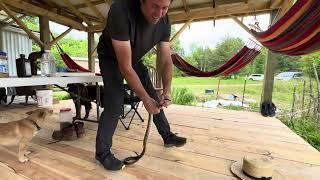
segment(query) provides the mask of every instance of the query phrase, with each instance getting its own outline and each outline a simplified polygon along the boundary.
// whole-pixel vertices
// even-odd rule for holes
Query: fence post
[[[303,87],[302,100],[302,105],[301,109],[302,107],[302,113],[304,110],[304,106],[305,96],[305,92],[306,82],[304,78],[303,81]]]
[[[313,92],[312,87],[313,89],[312,84],[312,78],[310,74],[309,76],[310,85],[309,94],[309,99],[308,110],[307,115],[309,118],[310,114],[311,105],[313,98]]]
[[[296,88],[297,84],[295,83],[293,92],[293,96],[292,105],[291,114],[290,121],[291,125],[295,125],[293,123],[294,112],[295,104]]]
[[[320,96],[320,86],[319,77],[317,72],[317,68],[316,67],[315,62],[313,62],[313,69],[315,74],[317,86],[317,97],[315,101],[316,103],[317,101],[317,107],[315,107],[316,109],[316,117],[318,122],[319,122],[320,116],[320,111],[319,113],[320,109],[320,103],[319,105]]]
[[[216,101],[218,98],[220,87],[220,83],[221,79],[219,79],[218,83],[218,87],[216,97]]]
[[[246,75],[245,79],[243,91],[242,102],[242,108],[244,103],[244,98],[246,89],[247,77]]]

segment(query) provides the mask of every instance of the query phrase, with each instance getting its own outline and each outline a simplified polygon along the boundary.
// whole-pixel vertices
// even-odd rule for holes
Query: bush
[[[290,121],[290,117],[280,117],[281,121],[283,122],[291,129],[297,134],[307,141],[310,144],[318,150],[320,151],[320,126],[316,119],[315,119],[308,117],[297,118]]]
[[[194,94],[187,90],[187,88],[174,88],[173,91],[172,95],[173,97],[173,102],[174,104],[187,105],[192,105],[190,104],[194,101],[195,97]]]

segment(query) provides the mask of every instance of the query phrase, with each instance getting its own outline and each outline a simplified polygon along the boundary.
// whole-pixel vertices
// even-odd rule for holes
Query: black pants
[[[118,123],[120,116],[122,112],[124,96],[124,85],[123,81],[124,79],[119,69],[117,62],[110,59],[104,59],[99,56],[99,63],[103,79],[104,85],[104,110],[100,117],[96,140],[96,154],[99,158],[103,159],[110,151],[112,144],[112,138]],[[141,61],[133,66],[134,69],[138,75],[141,82],[147,93],[154,99],[159,102],[159,98],[153,86],[148,74],[148,70],[145,65]],[[157,128],[160,135],[165,139],[170,133],[170,127],[168,122],[162,109],[160,113],[153,116],[153,120]]]

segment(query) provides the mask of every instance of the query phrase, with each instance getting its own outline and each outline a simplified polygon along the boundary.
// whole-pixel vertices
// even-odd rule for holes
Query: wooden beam
[[[20,28],[24,30],[29,36],[32,39],[36,42],[39,46],[44,47],[44,43],[35,35],[34,35],[32,31],[28,29],[28,28],[21,20],[16,17],[15,13],[10,10],[4,3],[0,2],[0,8],[5,11],[8,16],[9,16],[18,24]]]
[[[204,8],[202,9],[207,9],[212,8],[212,4],[210,1],[209,3],[205,3],[194,5],[190,5],[188,6],[189,10],[201,9]],[[181,12],[185,12],[185,8],[183,7],[179,7],[175,8],[170,8],[168,12],[170,14]]]
[[[98,45],[97,47],[97,44],[91,53],[92,56],[95,57],[96,57],[97,49]]]
[[[193,20],[202,19],[210,19],[214,18],[218,19],[220,17],[227,17],[231,15],[236,16],[238,16],[242,14],[255,14],[260,12],[264,12],[271,11],[269,3],[262,1],[264,2],[256,3],[255,6],[255,10],[254,7],[253,9],[251,4],[244,4],[240,6],[237,5],[231,6],[227,8],[223,7],[219,7],[213,8],[211,6],[212,4],[210,3],[210,8],[200,9],[194,9],[190,8],[190,12],[188,14],[184,13],[169,13],[169,17],[171,22],[174,23],[181,22],[185,22],[190,19],[195,19]]]
[[[186,1],[187,0],[182,0],[182,1],[184,8],[184,9],[187,14],[190,10]]]
[[[89,6],[85,3],[78,3],[80,4],[75,4],[74,7],[78,9],[88,8],[87,7]],[[106,3],[105,2],[105,0],[98,0],[94,1],[91,1],[91,4],[95,6],[102,4]]]
[[[170,40],[170,42],[174,41],[175,39],[179,37],[182,32],[192,23],[193,19],[191,19],[187,21],[182,27]]]
[[[252,35],[250,28],[249,28],[241,21],[236,17],[232,17],[232,19],[246,31],[251,35]]]
[[[91,72],[95,72],[95,59],[92,54],[93,51],[95,46],[94,35],[94,33],[90,32],[88,34],[88,65],[89,69]]]
[[[271,8],[279,8],[281,5],[283,0],[271,0],[270,7]]]
[[[87,28],[87,31],[90,32],[99,32],[103,31],[103,30],[105,27],[105,23],[100,23],[102,24],[95,25]]]
[[[91,10],[101,19],[102,19],[103,22],[105,18],[97,8],[92,4],[90,0],[84,0],[88,7],[90,7]]]
[[[68,29],[57,37],[55,38],[49,43],[50,47],[54,45],[56,43],[71,31],[73,28],[69,27],[71,28]]]
[[[9,26],[15,22],[14,20],[11,21],[7,23],[4,23],[4,24],[0,26],[0,29],[4,29],[2,28]],[[22,16],[18,17],[18,19],[22,20],[25,16],[26,18],[26,15],[20,15]]]
[[[277,67],[277,59],[276,56],[278,55],[270,51],[268,51],[268,54],[267,59],[265,65],[264,80],[261,98],[261,104],[265,102],[271,103],[272,102],[272,98],[274,81],[274,75],[276,71]],[[271,24],[276,15],[276,13],[278,12],[274,11],[270,14],[270,24]]]
[[[92,22],[87,19],[79,10],[77,10],[69,0],[63,0],[63,1],[67,6],[70,10],[83,20],[87,25],[92,26]]]
[[[44,47],[43,45],[42,50],[51,50],[51,46],[49,45],[50,41],[50,32],[49,21],[49,17],[44,16],[40,16],[39,18],[40,36],[40,40],[44,43]]]
[[[281,18],[293,5],[295,1],[293,0],[283,0],[283,3],[282,3],[280,11],[277,17],[277,19]]]
[[[48,16],[51,20],[73,28],[76,29],[83,31],[86,31],[86,28],[80,23],[74,20],[61,15],[57,14],[57,12],[50,11],[46,9],[39,7],[24,1],[18,0],[9,0],[11,1],[6,1],[6,4],[10,5],[11,7],[15,8],[24,13],[38,16]]]

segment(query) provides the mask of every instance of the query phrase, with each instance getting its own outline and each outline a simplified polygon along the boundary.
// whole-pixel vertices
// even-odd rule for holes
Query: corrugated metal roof
[[[11,76],[17,76],[16,71],[16,65],[15,60],[20,57],[20,54],[25,54],[27,58],[27,56],[32,52],[32,41],[25,32],[20,29],[13,27],[9,26],[2,29],[1,28],[0,35],[0,49],[5,52],[7,53],[9,74]]]

